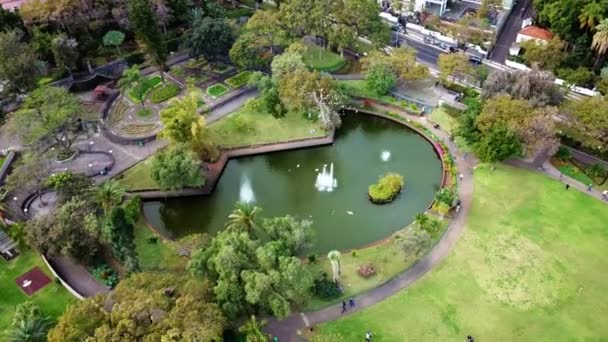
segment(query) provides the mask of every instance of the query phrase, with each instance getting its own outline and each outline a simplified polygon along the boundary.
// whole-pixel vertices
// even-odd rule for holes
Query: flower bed
[[[252,73],[249,71],[244,71],[240,73],[225,80],[225,84],[226,83],[233,88],[237,88],[247,84]]]
[[[151,95],[151,102],[156,103],[160,103],[165,101],[179,94],[180,90],[179,86],[173,83],[158,87],[152,90]]]
[[[144,134],[153,132],[156,128],[157,127],[156,123],[150,123],[146,124],[132,124],[124,126],[119,129],[121,133],[129,135],[142,135]]]
[[[222,84],[215,84],[209,87],[208,87],[206,91],[208,95],[209,95],[214,98],[215,98],[219,97],[227,92],[228,92],[228,88]]]
[[[380,178],[378,182],[369,186],[368,190],[368,194],[371,201],[376,204],[381,204],[388,203],[394,200],[397,196],[402,190],[405,184],[403,176],[395,173],[388,173]]]

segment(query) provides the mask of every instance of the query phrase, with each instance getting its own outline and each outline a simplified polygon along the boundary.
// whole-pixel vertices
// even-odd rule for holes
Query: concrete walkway
[[[453,219],[442,238],[427,255],[406,271],[390,281],[354,298],[358,305],[353,309],[349,309],[345,314],[341,314],[341,304],[312,312],[305,312],[296,313],[281,321],[274,319],[270,320],[265,330],[274,336],[278,337],[280,341],[296,341],[305,340],[299,335],[305,329],[322,323],[335,320],[371,306],[406,288],[422,277],[445,258],[455,245],[464,228],[471,205],[473,192],[473,181],[472,177],[475,160],[464,160],[456,146],[448,139],[448,135],[442,131],[434,129],[426,119],[410,115],[403,111],[396,111],[394,107],[375,104],[371,108],[381,111],[390,111],[418,122],[429,129],[444,141],[448,147],[450,153],[454,156],[457,170],[464,175],[463,180],[459,183],[458,194],[461,204],[461,210]]]

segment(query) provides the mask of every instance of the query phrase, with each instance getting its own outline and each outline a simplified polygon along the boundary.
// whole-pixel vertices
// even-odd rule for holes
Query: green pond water
[[[176,238],[197,232],[216,233],[224,228],[226,220],[236,201],[247,200],[262,208],[262,218],[290,214],[302,219],[312,219],[315,238],[314,251],[321,253],[334,249],[344,250],[359,247],[381,239],[410,224],[415,214],[424,211],[432,200],[441,180],[441,163],[429,142],[411,130],[385,119],[359,114],[349,114],[343,117],[343,125],[337,132],[334,144],[322,147],[273,153],[230,160],[212,194],[208,196],[178,198],[144,203],[144,213],[151,224],[168,237]],[[382,205],[371,204],[367,197],[367,188],[386,172],[397,172],[405,177],[405,189],[393,203]]]

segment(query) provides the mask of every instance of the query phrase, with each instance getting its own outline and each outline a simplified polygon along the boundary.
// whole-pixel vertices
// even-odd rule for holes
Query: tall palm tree
[[[145,93],[143,93],[143,87],[141,85],[144,79],[140,72],[139,67],[135,65],[131,67],[124,70],[122,75],[118,82],[118,86],[124,94],[126,92],[131,92],[140,102],[143,107],[145,107]]]
[[[7,342],[43,342],[47,341],[47,334],[52,326],[52,322],[49,317],[36,315],[30,315],[32,316],[22,317],[13,323],[6,333]]]
[[[239,332],[245,334],[246,342],[263,342],[268,341],[267,336],[262,332],[262,328],[266,325],[267,321],[265,320],[257,321],[255,315],[251,315],[250,319],[242,326],[239,328]]]
[[[113,206],[119,204],[122,200],[126,192],[126,188],[116,180],[111,179],[94,188],[93,191],[96,199],[100,204],[105,213],[108,213],[109,209]]]
[[[228,217],[228,229],[237,229],[246,231],[251,232],[257,228],[257,217],[262,209],[249,203],[237,202],[235,205],[235,207]]]
[[[330,260],[332,268],[333,276],[333,280],[336,284],[338,281],[338,279],[341,273],[340,266],[340,252],[336,250],[333,250],[328,253],[328,259]]]
[[[599,3],[595,2],[591,2],[584,6],[578,18],[579,20],[581,30],[586,28],[591,29],[595,28],[598,23],[602,20],[604,11],[605,11],[604,6]]]
[[[429,220],[428,216],[424,213],[417,213],[414,218],[419,227],[422,228]]]
[[[601,61],[608,50],[608,19],[604,19],[595,27],[596,31],[593,37],[591,47],[597,54],[595,66],[596,68],[601,65]]]

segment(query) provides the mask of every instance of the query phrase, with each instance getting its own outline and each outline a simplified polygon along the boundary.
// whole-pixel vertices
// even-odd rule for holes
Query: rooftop
[[[524,28],[518,33],[522,35],[523,35],[542,40],[549,40],[553,38],[554,34],[551,32],[545,29],[532,25]]]

